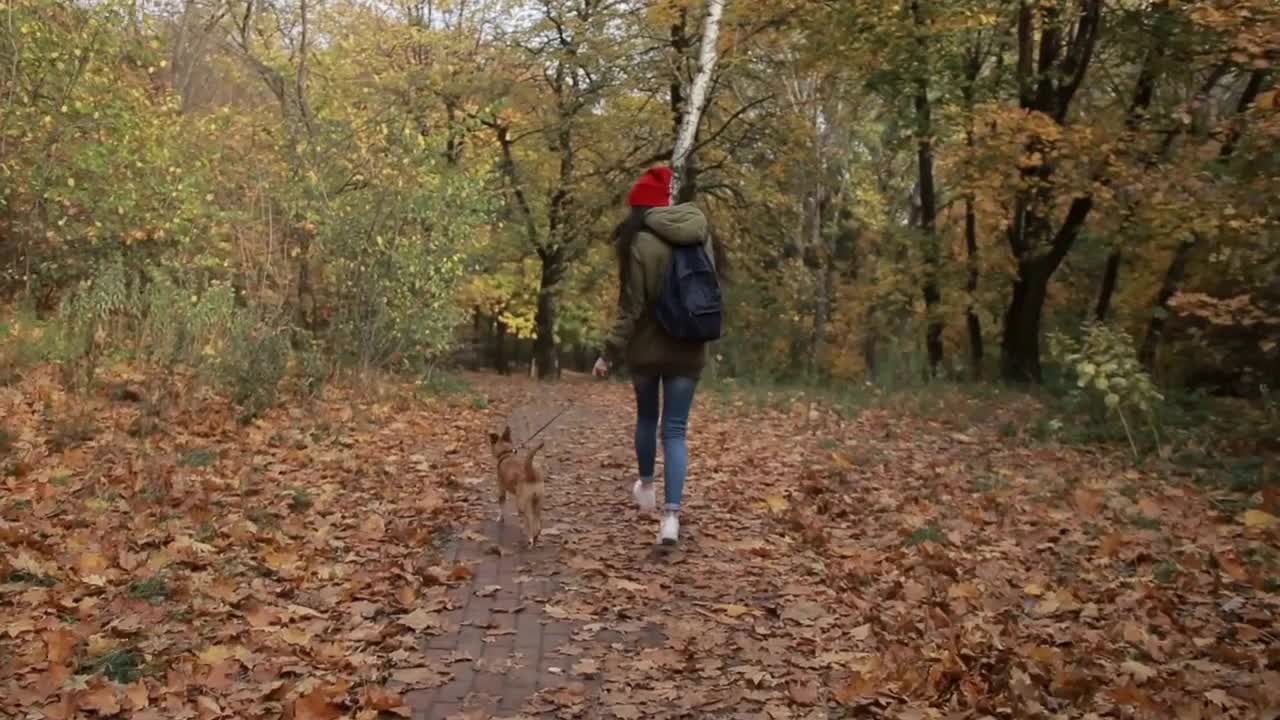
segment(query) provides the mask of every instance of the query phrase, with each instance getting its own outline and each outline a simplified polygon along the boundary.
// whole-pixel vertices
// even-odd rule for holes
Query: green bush
[[[247,313],[234,321],[213,367],[213,376],[233,401],[243,409],[242,420],[251,420],[275,404],[278,387],[287,373],[290,348],[285,332],[270,324],[255,322]]]
[[[1076,388],[1067,397],[1083,408],[1096,420],[1104,420],[1113,416],[1119,420],[1135,456],[1139,452],[1128,417],[1137,416],[1144,418],[1157,444],[1159,440],[1154,414],[1155,407],[1164,399],[1139,361],[1130,334],[1102,323],[1087,322],[1082,328],[1081,336],[1077,338],[1055,333],[1048,335],[1051,356],[1063,365],[1069,377],[1074,375]]]

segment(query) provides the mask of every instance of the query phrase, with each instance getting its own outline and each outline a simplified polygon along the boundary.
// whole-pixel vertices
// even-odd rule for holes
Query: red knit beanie
[[[630,191],[627,198],[628,205],[632,207],[667,207],[670,203],[672,172],[670,168],[661,166],[655,166],[644,173],[635,184]]]

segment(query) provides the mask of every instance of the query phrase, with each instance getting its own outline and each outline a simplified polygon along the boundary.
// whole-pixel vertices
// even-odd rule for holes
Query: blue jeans
[[[639,376],[632,379],[636,397],[637,417],[635,435],[635,447],[640,478],[644,481],[652,481],[655,473],[658,428],[660,415],[659,394],[661,389],[661,419],[664,465],[664,501],[666,510],[678,511],[681,506],[688,465],[688,454],[686,432],[697,381],[691,378],[678,376]]]

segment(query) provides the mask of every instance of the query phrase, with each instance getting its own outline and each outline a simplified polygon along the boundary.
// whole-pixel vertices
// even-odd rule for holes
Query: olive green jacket
[[[706,355],[705,342],[674,339],[666,334],[656,320],[653,308],[667,275],[673,245],[707,244],[709,257],[711,252],[706,216],[694,204],[681,204],[675,206],[651,209],[645,214],[646,228],[638,233],[631,247],[629,278],[620,291],[615,323],[605,343],[605,357],[610,363],[624,362],[633,375],[677,375],[698,379],[705,365]]]

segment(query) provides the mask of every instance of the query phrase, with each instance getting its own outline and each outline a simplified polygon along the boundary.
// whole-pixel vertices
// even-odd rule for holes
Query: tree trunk
[[[311,228],[295,220],[291,228],[297,246],[296,287],[297,305],[295,309],[295,317],[298,327],[313,332],[317,326],[315,295],[310,271]]]
[[[687,68],[687,58],[686,54],[690,46],[690,42],[686,29],[688,14],[688,7],[681,7],[677,14],[677,19],[671,27],[671,46],[673,55],[672,74],[670,84],[670,108],[672,115],[672,138],[679,136],[685,110],[684,83],[684,72]]]
[[[1108,257],[1097,302],[1094,313],[1094,319],[1100,323],[1105,322],[1109,313],[1111,303],[1118,279],[1118,274],[1122,259],[1121,251],[1117,249],[1111,252]]]
[[[926,343],[930,376],[936,376],[943,359],[943,324],[938,312],[941,296],[938,282],[940,259],[940,251],[936,234],[937,203],[935,184],[930,102],[928,77],[923,72],[916,80],[915,110],[918,171],[920,194],[920,225],[925,245],[925,275],[923,287],[927,321]],[[913,0],[912,7],[918,49],[922,57],[928,53],[928,46],[925,36],[927,21],[920,6],[920,0]]]
[[[975,296],[979,280],[976,216],[973,197],[969,196],[966,200],[965,221],[965,232],[968,272],[966,287],[968,298],[968,306],[966,310],[966,317],[970,348],[970,354],[974,378],[981,379],[984,359],[984,347],[981,321],[975,310],[976,300]]]
[[[700,45],[698,69],[691,84],[688,102],[673,149],[671,194],[672,202],[678,202],[681,197],[681,186],[686,180],[686,171],[695,142],[702,114],[707,100],[708,92],[718,58],[718,40],[723,12],[726,0],[707,0],[707,8]]]
[[[557,296],[559,284],[565,272],[563,252],[558,249],[539,252],[541,260],[541,272],[535,317],[536,339],[534,345],[533,358],[535,365],[535,373],[538,379],[556,379],[560,377],[559,356],[555,333],[558,309]]]
[[[1051,182],[1054,171],[1044,140],[1034,136],[1025,144],[1025,156],[1041,158],[1038,164],[1029,164],[1020,171],[1025,182],[1035,188],[1018,193],[1008,231],[1009,248],[1019,265],[1019,275],[1014,284],[1012,297],[1004,318],[1001,353],[1001,375],[1011,382],[1038,382],[1042,380],[1039,338],[1042,314],[1050,278],[1074,245],[1093,205],[1092,194],[1074,198],[1062,224],[1055,233],[1051,213],[1056,204]],[[1042,10],[1043,22],[1039,32],[1039,53],[1035,52],[1035,3],[1021,0],[1017,31],[1019,61],[1016,73],[1021,108],[1050,116],[1058,126],[1066,125],[1072,101],[1081,86],[1092,59],[1102,22],[1103,0],[1081,0],[1073,22],[1065,37],[1054,5]]]
[[[800,246],[814,283],[814,311],[811,341],[811,352],[807,369],[816,377],[821,367],[821,359],[826,350],[827,338],[827,328],[831,315],[833,284],[831,254],[828,250],[823,232],[825,200],[820,176],[812,189],[803,200]]]
[[[1042,375],[1039,342],[1041,319],[1051,272],[1042,260],[1020,262],[1020,274],[1013,287],[1013,295],[1005,316],[1001,361],[1002,376],[1007,380],[1018,382],[1041,382]]]
[[[493,364],[495,369],[499,375],[509,375],[509,363],[506,352],[506,343],[507,329],[505,324],[500,317],[495,317],[494,324],[494,331],[495,335],[494,342]]]
[[[1178,291],[1185,276],[1191,253],[1198,238],[1194,236],[1179,245],[1166,272],[1148,323],[1147,330],[1138,353],[1138,359],[1149,372],[1153,368],[1156,352],[1167,326],[1168,314],[1168,303]]]
[[[977,239],[976,198],[970,192],[965,198],[965,212],[964,227],[967,271],[966,294],[967,298],[966,319],[973,379],[981,379],[983,374],[984,346],[981,321],[976,311],[976,294],[980,279],[979,254]],[[965,78],[961,90],[964,103],[966,123],[965,132],[966,147],[971,159],[975,150],[975,114],[977,81],[986,62],[986,53],[982,45],[974,45],[967,59]]]

